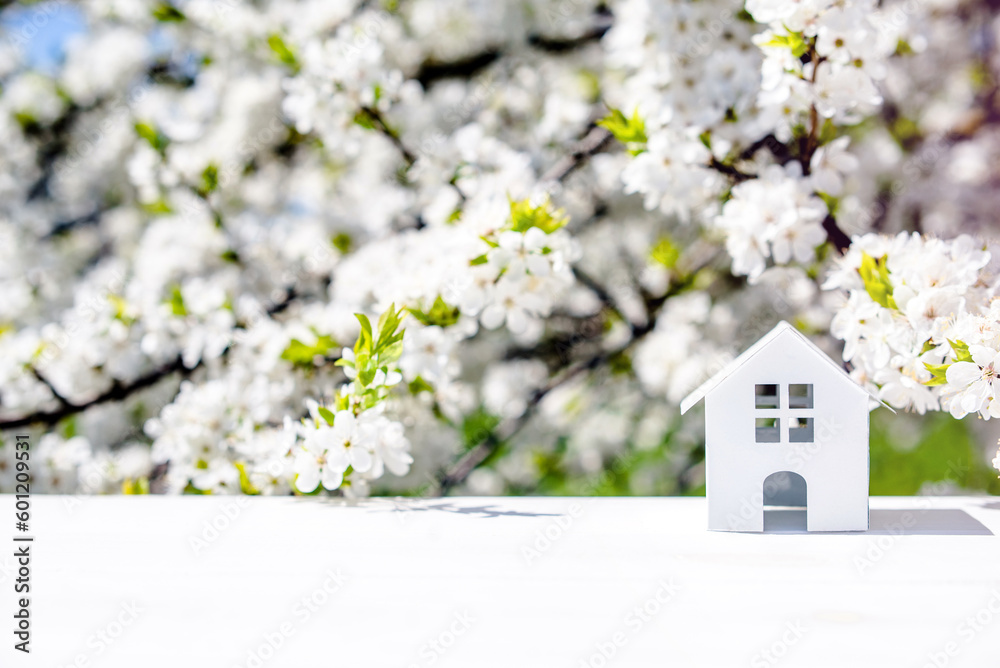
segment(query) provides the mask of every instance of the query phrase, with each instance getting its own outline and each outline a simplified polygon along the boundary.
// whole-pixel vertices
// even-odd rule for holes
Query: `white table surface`
[[[1,551],[3,642],[0,665],[57,668],[76,665],[101,667],[372,666],[538,667],[671,666],[938,667],[1000,667],[1000,538],[1000,498],[872,498],[871,531],[865,534],[708,533],[704,498],[454,498],[435,500],[374,500],[353,506],[317,499],[194,497],[32,497],[32,654],[13,652],[13,547]],[[14,498],[0,497],[12,528],[1,539],[12,547]]]

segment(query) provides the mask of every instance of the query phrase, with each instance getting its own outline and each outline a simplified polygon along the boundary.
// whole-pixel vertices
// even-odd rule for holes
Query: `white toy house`
[[[869,447],[869,410],[880,403],[812,342],[784,321],[682,401],[681,414],[705,398],[706,486],[710,531],[764,531],[764,505],[806,505],[807,531],[863,531],[868,529]]]

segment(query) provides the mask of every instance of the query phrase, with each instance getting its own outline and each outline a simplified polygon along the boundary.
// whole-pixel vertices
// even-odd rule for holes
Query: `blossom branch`
[[[205,364],[203,358],[191,367],[185,366],[182,355],[175,359],[127,383],[115,379],[110,388],[88,401],[81,403],[76,403],[63,396],[37,368],[31,367],[32,374],[49,389],[60,405],[56,408],[48,411],[40,411],[16,418],[0,420],[0,431],[36,425],[53,425],[66,418],[102,404],[126,400],[142,390],[157,384],[177,372],[184,378],[188,377]],[[284,298],[264,311],[269,316],[274,315],[286,309],[298,295],[294,290],[288,289]],[[227,348],[221,355],[226,356],[231,348]]]
[[[566,366],[544,386],[534,391],[529,399],[525,410],[505,433],[502,438],[493,430],[488,431],[478,444],[465,453],[439,477],[437,487],[429,493],[434,497],[447,495],[454,487],[464,482],[475,469],[482,464],[506,441],[518,433],[533,417],[541,401],[551,392],[581,374],[595,370],[608,361],[626,352],[655,329],[658,316],[665,304],[672,298],[688,290],[696,275],[713,261],[718,253],[714,252],[700,258],[696,266],[684,274],[682,278],[671,285],[667,292],[661,296],[646,299],[647,318],[644,324],[632,326],[629,340],[614,350],[597,352],[580,362]]]
[[[68,401],[53,390],[54,395],[60,400],[60,406],[54,410],[38,412],[22,417],[0,421],[0,431],[36,425],[54,425],[63,419],[105,403],[124,400],[141,390],[154,385],[172,374],[180,372],[183,376],[187,376],[201,366],[201,361],[190,369],[185,367],[180,356],[178,358],[128,383],[122,383],[116,380],[109,389],[89,401],[79,404]],[[38,378],[51,389],[51,384]],[[37,378],[38,373],[33,369]]]

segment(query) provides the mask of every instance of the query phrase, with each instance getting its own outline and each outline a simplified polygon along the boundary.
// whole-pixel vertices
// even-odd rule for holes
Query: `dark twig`
[[[763,148],[768,150],[779,164],[783,165],[793,159],[791,154],[786,144],[777,139],[773,134],[769,134],[754,142],[741,153],[739,157],[740,160],[749,160],[753,158],[757,152]]]
[[[733,178],[737,183],[756,178],[754,175],[749,174],[742,172],[733,166],[722,162],[713,156],[709,162],[708,167]]]
[[[450,78],[469,78],[475,75],[507,54],[507,50],[494,45],[487,48],[482,51],[451,62],[426,61],[413,76],[426,90],[439,81]],[[595,12],[593,27],[579,37],[565,39],[553,38],[538,34],[530,35],[527,39],[528,45],[549,53],[567,53],[599,41],[612,25],[613,17],[605,7]]]
[[[31,366],[31,370],[36,379],[45,385],[59,402],[65,405],[71,404],[71,402],[62,395],[54,386],[49,379],[42,374],[36,367]]]
[[[55,223],[49,231],[41,238],[48,239],[67,233],[72,230],[82,227],[97,224],[106,210],[103,208],[99,208],[81,216]]]
[[[576,280],[583,285],[590,289],[606,309],[612,312],[632,329],[634,329],[634,325],[625,315],[618,305],[615,299],[606,288],[584,271],[577,266],[573,266],[572,271]]]
[[[388,138],[399,150],[408,166],[412,166],[416,160],[416,156],[404,145],[396,131],[387,124],[379,111],[371,107],[365,106],[360,110],[376,130]]]
[[[573,172],[584,164],[588,158],[604,150],[609,144],[612,138],[611,132],[601,127],[594,126],[572,150],[569,154],[560,160],[542,176],[541,181],[553,183],[563,181]]]
[[[63,398],[59,407],[51,411],[34,413],[23,417],[0,421],[0,431],[35,425],[53,425],[65,418],[101,404],[125,399],[142,389],[152,386],[173,373],[181,372],[187,375],[199,367],[201,363],[188,370],[183,364],[182,360],[179,356],[177,359],[142,376],[129,383],[122,383],[116,380],[109,389],[91,400],[81,404],[72,403]],[[51,385],[47,383],[51,390]]]
[[[501,49],[490,49],[459,60],[444,63],[429,61],[423,64],[413,78],[417,80],[426,89],[441,80],[449,78],[470,78],[500,58],[502,54]]]
[[[837,250],[842,255],[851,244],[851,239],[838,225],[836,220],[833,216],[828,214],[822,223],[823,227],[827,234],[827,239]]]
[[[549,53],[559,54],[569,52],[598,41],[610,30],[612,23],[612,17],[608,14],[602,16],[597,25],[578,37],[565,39],[547,37],[539,34],[529,36],[528,41],[529,45]]]

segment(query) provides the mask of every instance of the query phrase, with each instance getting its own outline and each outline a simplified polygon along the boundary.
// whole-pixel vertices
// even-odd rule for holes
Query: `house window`
[[[789,409],[813,409],[813,384],[788,384]]]
[[[775,409],[779,409],[779,386],[775,384],[757,384],[755,387],[755,404],[756,408]]]
[[[813,384],[756,384],[754,396],[755,418],[755,443],[812,443],[815,439],[814,416],[809,411],[814,408]]]
[[[766,417],[762,418],[758,417],[755,421],[755,440],[759,443],[780,443],[780,418],[770,417]]]
[[[794,443],[810,443],[814,441],[814,422],[813,418],[794,417],[790,420],[789,429],[789,442]]]

